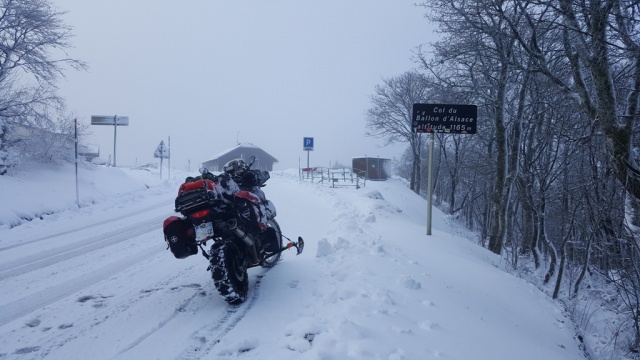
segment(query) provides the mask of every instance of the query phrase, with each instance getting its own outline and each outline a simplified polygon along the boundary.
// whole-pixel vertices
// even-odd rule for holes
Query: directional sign
[[[91,115],[91,125],[107,125],[128,126],[129,124],[129,120],[128,116],[113,116],[95,115]]]
[[[306,151],[313,151],[314,149],[314,138],[312,137],[304,137],[303,140],[303,150]]]
[[[475,134],[477,129],[477,105],[439,104],[413,104],[412,125],[414,132],[421,133],[439,133],[462,134]]]
[[[116,167],[116,142],[117,126],[129,126],[129,120],[128,116],[119,116],[115,115],[111,116],[103,115],[91,115],[91,125],[114,125],[114,141],[113,162],[113,166]]]

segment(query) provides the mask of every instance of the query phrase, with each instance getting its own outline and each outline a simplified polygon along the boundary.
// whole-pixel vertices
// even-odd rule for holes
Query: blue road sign
[[[306,151],[313,151],[314,149],[314,138],[312,137],[304,137],[303,140],[303,150]]]

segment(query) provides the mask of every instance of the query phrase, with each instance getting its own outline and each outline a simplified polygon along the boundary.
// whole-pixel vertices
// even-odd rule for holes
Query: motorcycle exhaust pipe
[[[237,227],[236,226],[233,230],[234,234],[246,244],[249,248],[251,252],[253,262],[256,263],[259,261],[256,248],[256,242],[254,238],[250,235],[245,232],[241,229]]]

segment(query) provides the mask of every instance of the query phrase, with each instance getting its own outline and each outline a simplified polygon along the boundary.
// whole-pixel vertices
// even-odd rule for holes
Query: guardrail
[[[301,168],[299,171],[299,177],[301,181],[308,181],[322,184],[326,184],[333,188],[340,187],[349,187],[353,186],[357,189],[366,185],[366,178],[364,177],[364,173],[360,174],[349,168],[337,168],[339,169],[332,168],[315,167],[311,168]]]

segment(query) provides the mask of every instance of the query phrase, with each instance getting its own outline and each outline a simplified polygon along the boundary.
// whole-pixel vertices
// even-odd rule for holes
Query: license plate
[[[207,222],[199,225],[195,226],[196,240],[197,241],[203,240],[213,236],[214,233],[213,230],[212,222]]]

